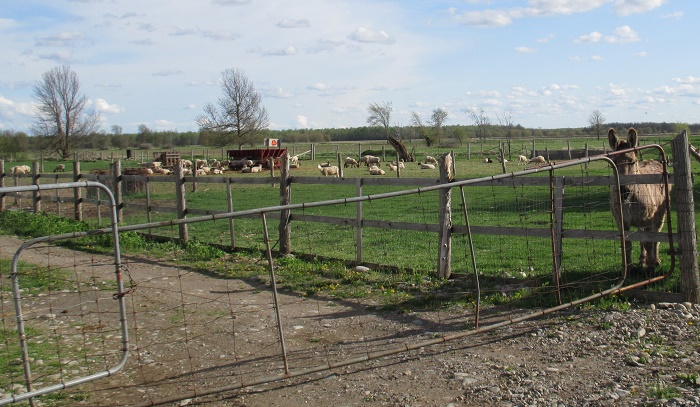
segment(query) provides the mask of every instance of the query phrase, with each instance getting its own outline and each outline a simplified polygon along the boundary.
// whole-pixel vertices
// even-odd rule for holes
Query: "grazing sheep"
[[[435,169],[435,165],[434,164],[418,162],[420,169]]]
[[[319,166],[317,167],[321,173],[322,174],[326,177],[328,176],[332,176],[339,177],[339,168],[336,166],[322,167],[321,165],[317,165]]]
[[[262,171],[262,164],[256,164],[258,165],[246,166],[240,169],[243,174],[248,174]]]
[[[161,167],[160,167],[153,170],[153,174],[164,175],[169,175],[171,174],[171,170]]]
[[[366,155],[361,157],[359,163],[364,163],[368,168],[372,165],[380,166],[380,159],[381,158],[370,155]]]
[[[248,159],[240,159],[238,160],[230,160],[229,165],[229,169],[234,171],[236,170],[240,170],[244,167],[252,167],[254,163],[253,162],[252,160]]]
[[[359,164],[358,161],[351,157],[346,157],[344,163],[344,167],[346,168],[351,167],[355,167],[359,168]]]
[[[330,162],[325,162],[327,163],[322,163],[321,162],[320,167],[329,167],[331,166]]]
[[[527,164],[529,160],[528,160],[526,156],[522,155],[519,155],[518,158],[518,165],[522,165]]]
[[[397,165],[392,162],[391,162],[388,164],[390,171],[397,171],[398,167]]]
[[[430,156],[426,156],[425,159],[425,163],[437,165],[438,161],[434,157]]]
[[[622,207],[623,227],[626,233],[632,227],[637,227],[640,231],[653,232],[659,232],[663,227],[666,214],[666,209],[669,204],[665,192],[663,184],[625,184],[618,189],[611,187],[611,210],[616,222],[620,223],[619,214],[620,210],[619,203],[621,199]],[[646,160],[639,162],[635,150],[622,154],[610,155],[621,175],[654,174],[662,174],[664,169],[663,165],[660,161]],[[620,139],[616,131],[611,128],[608,133],[609,146],[615,151],[630,149],[636,147],[638,142],[637,131],[633,128],[629,128],[627,140]],[[644,266],[654,268],[660,265],[659,252],[659,243],[641,241],[640,265]],[[631,242],[625,241],[627,268],[631,267]]]
[[[192,161],[184,159],[182,160],[180,160],[182,164],[183,168],[187,169],[191,169],[193,164]]]
[[[199,169],[208,165],[207,161],[204,159],[198,159],[194,161],[195,169]]]
[[[369,170],[370,175],[385,175],[385,171],[374,165],[370,167]]]
[[[58,164],[55,168],[53,172],[55,173],[60,172],[62,173],[65,172],[65,165],[63,164]]]
[[[540,155],[530,159],[528,162],[531,163],[541,164],[546,163],[546,161],[544,157]]]

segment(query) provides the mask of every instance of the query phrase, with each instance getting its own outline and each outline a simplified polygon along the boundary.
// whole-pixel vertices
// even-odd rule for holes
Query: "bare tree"
[[[417,131],[419,137],[424,139],[426,142],[426,146],[430,147],[434,141],[433,137],[430,130],[425,126],[419,113],[414,110],[411,114],[411,125],[415,127]]]
[[[466,108],[465,113],[471,117],[474,122],[477,128],[477,137],[483,140],[486,138],[486,133],[487,129],[490,124],[490,120],[484,114],[484,108]]]
[[[367,119],[367,123],[372,126],[382,127],[384,130],[385,137],[389,138],[390,132],[390,117],[393,109],[391,102],[378,103],[374,102],[369,104],[368,111],[369,115]]]
[[[201,130],[210,131],[215,135],[211,139],[214,145],[220,148],[233,142],[241,149],[244,143],[253,143],[264,131],[269,125],[268,111],[262,105],[262,97],[256,90],[254,85],[242,71],[235,69],[228,69],[222,73],[221,82],[224,95],[220,97],[216,106],[210,103],[204,106],[204,114],[197,117],[197,122]]]
[[[123,134],[123,130],[122,126],[118,125],[112,125],[111,127],[111,131],[113,135],[119,135]]]
[[[443,125],[446,120],[448,116],[448,112],[441,108],[435,108],[432,113],[429,122],[433,128],[435,132],[435,139],[440,146],[443,134]]]
[[[513,111],[510,106],[501,113],[496,113],[497,119],[500,125],[504,128],[506,133],[507,147],[508,159],[512,161],[511,148],[511,140],[513,136],[512,131],[514,126]]]
[[[37,104],[37,117],[32,129],[34,134],[45,138],[47,148],[56,153],[63,159],[69,159],[73,149],[99,129],[100,114],[96,112],[88,112],[87,106],[88,98],[81,93],[79,77],[67,64],[52,69],[44,73],[41,80],[34,85],[33,97]]]
[[[598,141],[600,137],[603,130],[603,126],[606,119],[603,115],[601,111],[596,109],[589,115],[588,122],[592,129],[596,132]]]

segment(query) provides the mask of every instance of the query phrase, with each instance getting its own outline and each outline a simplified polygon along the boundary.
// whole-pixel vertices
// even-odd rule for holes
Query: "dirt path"
[[[700,382],[694,381],[700,371],[700,308],[674,304],[616,312],[571,310],[551,317],[510,325],[496,330],[361,363],[202,397],[184,397],[194,392],[205,392],[284,373],[284,366],[271,291],[262,281],[218,278],[153,259],[126,257],[124,261],[137,286],[126,298],[130,356],[123,372],[66,391],[73,396],[61,405],[141,405],[183,394],[183,400],[170,405],[251,406],[462,406],[639,405],[649,401],[682,406],[700,405]],[[278,298],[290,372],[326,365],[460,332],[472,323],[472,314],[462,309],[401,314],[371,311],[359,300],[346,301],[329,298],[307,298],[283,292]],[[37,331],[54,333],[61,350],[89,349],[89,354],[73,361],[65,353],[60,356],[65,380],[98,371],[120,357],[118,315],[114,313],[113,258],[52,246],[28,251],[20,258],[27,263],[64,268],[79,286],[49,295],[27,295],[25,301],[27,321],[36,325]],[[10,258],[22,240],[0,235],[0,257]],[[35,371],[47,373],[35,380],[48,385],[62,378],[42,367],[52,363],[48,357]],[[45,340],[42,333],[27,340]]]

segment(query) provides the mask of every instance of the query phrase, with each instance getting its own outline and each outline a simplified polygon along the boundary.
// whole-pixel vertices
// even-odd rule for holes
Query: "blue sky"
[[[515,123],[534,128],[584,127],[591,112],[598,108],[609,122],[659,121],[700,123],[700,63],[693,39],[700,38],[700,2],[672,0],[435,0],[306,0],[302,2],[273,0],[24,0],[2,2],[0,9],[0,130],[28,130],[34,115],[32,89],[43,73],[56,66],[67,64],[77,73],[92,108],[100,111],[105,132],[115,124],[132,133],[142,124],[154,130],[197,131],[196,119],[207,102],[216,102],[221,93],[218,79],[224,69],[237,68],[244,72],[262,95],[272,129],[354,127],[366,125],[367,107],[371,102],[392,102],[392,124],[408,126],[413,110],[426,118],[435,107],[449,112],[447,124],[471,124],[466,108],[482,108],[493,124],[503,112],[510,111]]]

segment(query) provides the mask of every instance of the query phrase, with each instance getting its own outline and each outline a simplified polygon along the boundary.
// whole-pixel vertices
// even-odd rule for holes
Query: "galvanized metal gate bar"
[[[25,377],[27,392],[0,399],[0,405],[4,405],[27,400],[34,406],[33,398],[39,396],[112,375],[119,371],[125,366],[128,356],[128,335],[123,282],[115,199],[111,191],[103,184],[91,181],[10,187],[0,188],[0,193],[24,192],[31,191],[86,188],[91,187],[101,189],[109,196],[111,221],[112,227],[107,230],[103,230],[80,232],[34,238],[23,243],[14,254],[11,265],[11,280],[15,311]],[[115,298],[119,312],[121,336],[121,357],[117,364],[103,371],[83,377],[36,389],[32,388],[31,370],[27,344],[25,339],[25,328],[22,310],[22,300],[20,288],[19,275],[17,269],[19,260],[24,250],[38,243],[49,242],[107,233],[112,233],[113,243],[115,272],[117,284],[117,291]]]

